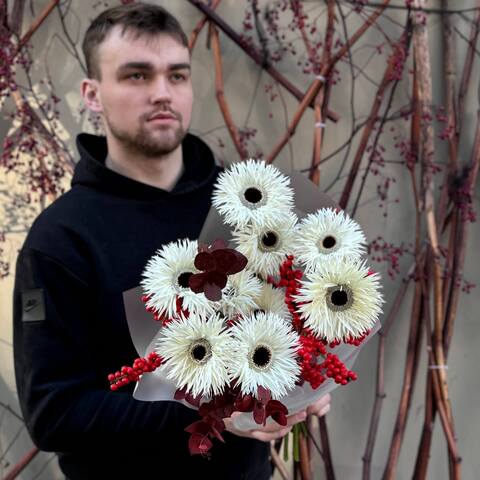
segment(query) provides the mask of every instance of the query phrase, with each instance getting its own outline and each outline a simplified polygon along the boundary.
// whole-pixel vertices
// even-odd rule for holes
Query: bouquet
[[[238,428],[247,429],[273,421],[286,426],[288,416],[304,408],[335,387],[356,380],[358,376],[350,369],[361,346],[378,330],[382,301],[378,274],[370,269],[363,258],[366,239],[359,225],[322,196],[303,177],[287,176],[273,166],[260,161],[249,160],[235,165],[220,174],[213,193],[212,207],[199,240],[182,239],[163,246],[146,264],[140,289],[125,293],[126,312],[132,338],[141,358],[109,376],[111,389],[115,390],[133,381],[138,382],[133,395],[140,400],[175,400],[199,411],[200,419],[185,429],[190,433],[189,447],[191,454],[208,454],[215,438],[223,442],[224,420],[236,412],[244,413],[235,421]]]

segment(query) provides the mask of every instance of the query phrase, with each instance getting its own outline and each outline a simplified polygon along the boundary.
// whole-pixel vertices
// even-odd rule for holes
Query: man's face
[[[190,70],[190,57],[188,49],[173,37],[167,34],[162,34],[151,37],[142,36],[135,39],[131,32],[127,32],[122,36],[120,27],[115,27],[99,47],[98,62],[101,73],[101,80],[99,84],[99,95],[106,131],[128,150],[133,153],[139,153],[146,157],[156,157],[170,153],[179,146],[187,131],[190,124],[193,98]]]

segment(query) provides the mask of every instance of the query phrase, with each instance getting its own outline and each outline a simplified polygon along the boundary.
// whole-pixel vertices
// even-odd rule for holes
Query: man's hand
[[[312,415],[316,415],[314,416],[320,417],[326,414],[330,410],[331,394],[326,394],[314,403],[307,407],[307,414]]]
[[[331,396],[328,394],[321,397],[318,401],[313,404],[308,406],[306,410],[301,411],[293,415],[287,417],[287,426],[282,426],[274,422],[270,423],[263,427],[259,427],[258,429],[244,430],[240,430],[234,427],[233,419],[242,413],[238,412],[234,412],[232,416],[229,418],[224,419],[226,430],[236,435],[256,439],[262,441],[267,442],[281,438],[288,434],[293,426],[294,425],[305,420],[308,414],[319,416],[325,415],[330,409]]]

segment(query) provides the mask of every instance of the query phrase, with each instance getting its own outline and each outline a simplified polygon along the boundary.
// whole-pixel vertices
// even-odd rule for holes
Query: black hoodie
[[[105,167],[107,148],[105,138],[81,133],[76,141],[81,157],[76,167],[71,189],[40,214],[32,226],[18,257],[14,293],[14,350],[16,379],[19,398],[26,425],[35,444],[42,450],[58,452],[61,469],[70,479],[151,478],[269,479],[268,444],[227,434],[225,445],[215,441],[211,460],[189,455],[187,425],[198,419],[198,413],[176,402],[143,402],[132,399],[132,388],[115,392],[109,390],[107,375],[125,365],[129,365],[138,356],[130,337],[123,307],[122,292],[138,285],[146,262],[161,245],[180,238],[197,239],[209,209],[212,189],[219,171],[209,148],[197,137],[188,134],[183,143],[184,173],[172,191],[168,192],[127,178]]]

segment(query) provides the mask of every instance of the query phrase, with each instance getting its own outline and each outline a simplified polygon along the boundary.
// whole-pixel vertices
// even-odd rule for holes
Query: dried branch
[[[271,445],[270,448],[270,452],[272,460],[275,466],[283,480],[290,480],[290,476],[288,472],[288,470],[285,464],[281,458],[280,457],[276,449]]]
[[[17,48],[17,51],[20,51],[28,42],[32,36],[47,18],[51,12],[56,6],[59,2],[59,0],[51,0],[45,7],[35,20],[33,21],[31,25],[27,31],[22,37]]]
[[[205,14],[211,22],[217,26],[221,30],[249,56],[254,62],[265,70],[273,78],[300,101],[304,98],[305,95],[287,79],[266,59],[260,53],[253,49],[220,17],[210,8],[200,0],[187,0],[193,5]],[[332,112],[329,112],[329,117],[334,121],[338,121],[338,115]],[[311,99],[310,102],[309,107],[314,108],[313,99]]]
[[[323,417],[318,417],[319,428],[321,444],[323,455],[323,461],[324,461],[326,480],[335,480],[335,476],[332,458],[328,433],[325,416],[321,416]]]
[[[203,16],[196,25],[192,31],[189,40],[188,45],[190,52],[192,52],[195,46],[197,38],[208,20],[208,16]],[[217,7],[219,4],[221,0],[213,0],[213,1],[210,8],[214,11]]]
[[[378,118],[378,114],[386,91],[390,84],[395,79],[395,72],[398,67],[398,58],[405,58],[405,48],[407,37],[406,31],[394,47],[390,56],[381,82],[376,92],[367,122],[363,131],[359,146],[353,160],[351,168],[340,199],[339,204],[342,209],[346,209],[353,187],[354,182],[358,174],[359,169],[371,135]]]
[[[379,338],[377,358],[376,388],[375,399],[372,411],[370,426],[364,453],[362,457],[363,465],[363,469],[362,480],[370,480],[371,458],[372,458],[380,419],[383,401],[386,396],[384,384],[385,356],[385,344],[390,328],[397,316],[401,305],[406,294],[411,279],[414,272],[415,264],[413,264],[407,273],[405,281],[402,284],[393,303],[387,318],[378,334]]]
[[[480,10],[479,10],[472,25],[464,66],[463,72],[460,85],[458,99],[458,114],[457,121],[458,125],[456,130],[457,142],[458,144],[458,140],[462,123],[465,105],[465,100],[472,72],[475,50],[475,46],[477,42],[480,31]]]
[[[18,477],[18,476],[32,461],[37,455],[41,451],[37,447],[33,447],[28,453],[24,455],[20,461],[12,467],[12,468],[5,476],[3,480],[13,480]]]
[[[224,86],[222,62],[218,33],[216,27],[211,23],[209,36],[210,38],[214,56],[215,66],[215,83],[217,100],[229,132],[234,144],[241,159],[247,159],[248,154],[243,148],[241,144],[237,129],[234,123],[224,95]]]

